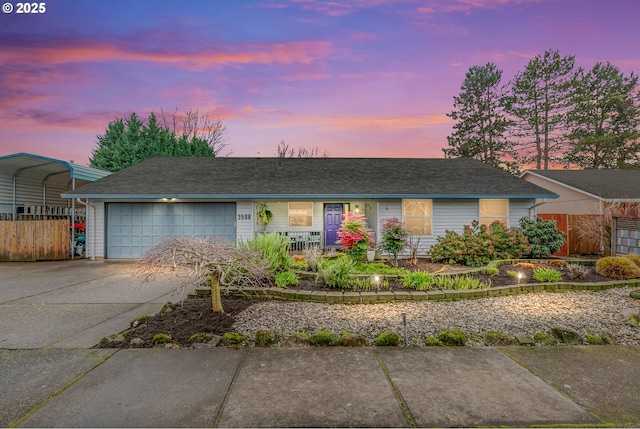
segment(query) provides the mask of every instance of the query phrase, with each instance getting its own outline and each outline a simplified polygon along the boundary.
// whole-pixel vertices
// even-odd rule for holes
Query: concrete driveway
[[[0,349],[69,348],[88,348],[98,343],[101,338],[127,329],[131,320],[142,315],[157,313],[167,301],[178,302],[182,297],[177,290],[180,283],[177,278],[167,275],[160,276],[153,281],[145,283],[135,276],[135,266],[133,262],[115,262],[74,260],[19,263],[0,263]]]

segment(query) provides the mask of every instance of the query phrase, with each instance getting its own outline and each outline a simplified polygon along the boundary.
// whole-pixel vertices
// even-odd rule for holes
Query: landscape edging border
[[[560,292],[585,290],[594,291],[625,287],[640,287],[640,279],[630,279],[591,283],[560,282],[538,283],[525,283],[517,285],[501,286],[485,289],[420,291],[408,289],[394,292],[390,291],[373,291],[359,292],[338,290],[326,291],[292,290],[274,287],[237,287],[233,286],[223,287],[221,291],[226,296],[239,296],[251,299],[263,299],[327,303],[331,304],[338,303],[352,304],[371,303],[384,303],[398,301],[449,301],[531,293],[536,292]],[[468,274],[479,272],[488,267],[497,267],[501,265],[521,262],[536,263],[549,262],[549,260],[540,259],[534,260],[510,259],[491,261],[487,266],[474,268],[467,271],[452,273],[450,275]],[[195,296],[210,295],[211,289],[196,289]],[[575,260],[570,262],[575,262],[590,265],[596,261]],[[449,275],[448,273],[443,273],[439,275]]]

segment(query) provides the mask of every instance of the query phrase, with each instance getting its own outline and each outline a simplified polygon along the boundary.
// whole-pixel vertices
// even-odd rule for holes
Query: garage
[[[236,241],[236,203],[106,203],[106,258],[127,259],[138,258],[146,251],[163,239],[172,236],[184,236],[202,238],[209,236],[219,237],[232,242]]]

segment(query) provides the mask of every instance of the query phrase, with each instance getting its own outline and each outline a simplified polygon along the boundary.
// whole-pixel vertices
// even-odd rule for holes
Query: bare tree
[[[159,273],[171,272],[184,279],[180,286],[194,285],[199,286],[210,283],[213,312],[224,313],[221,301],[220,286],[259,287],[272,286],[272,278],[269,273],[269,263],[261,254],[245,249],[240,248],[229,242],[213,237],[199,239],[188,237],[173,237],[162,241],[146,252],[139,261],[137,272],[145,280],[149,280]]]
[[[292,148],[283,140],[278,144],[277,153],[279,158],[317,158],[319,157],[324,158],[328,158],[328,153],[324,150],[321,155],[319,147],[315,147],[310,150],[300,146],[296,149]]]
[[[172,131],[176,136],[184,138],[187,142],[201,141],[205,142],[211,149],[215,156],[221,156],[222,151],[226,149],[229,144],[226,135],[226,128],[222,118],[212,116],[208,113],[200,114],[198,110],[188,110],[184,115],[180,115],[177,109],[170,115],[161,109],[159,116],[163,122],[164,126]]]

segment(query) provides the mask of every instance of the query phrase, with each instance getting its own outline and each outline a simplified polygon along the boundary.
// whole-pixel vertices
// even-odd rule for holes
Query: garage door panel
[[[153,246],[169,236],[187,236],[201,238],[208,236],[217,236],[235,242],[236,235],[235,218],[236,208],[234,203],[108,203],[107,208],[107,258],[137,258]]]

